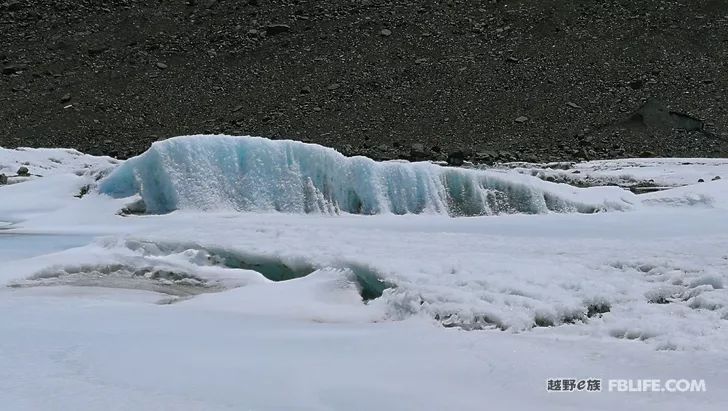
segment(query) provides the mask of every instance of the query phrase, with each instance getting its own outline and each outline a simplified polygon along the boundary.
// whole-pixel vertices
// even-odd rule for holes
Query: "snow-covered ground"
[[[543,164],[521,163],[508,163],[495,167],[535,176],[552,181],[563,182],[585,186],[593,186],[616,185],[634,189],[667,188],[695,184],[701,181],[706,182],[728,178],[728,159],[688,158],[657,158],[655,159],[638,159],[598,160],[579,163],[557,163]]]
[[[347,159],[330,150],[296,143],[208,136],[160,142],[142,157],[121,164],[64,150],[0,150],[0,169],[11,170],[23,163],[35,177],[0,187],[0,342],[0,398],[4,409],[125,409],[382,410],[581,409],[724,409],[728,401],[728,329],[728,179],[685,185],[702,173],[728,176],[728,161],[642,160],[641,167],[661,170],[677,188],[639,196],[615,187],[579,189],[512,172],[445,169],[428,164],[376,163],[363,159]],[[607,379],[703,379],[707,392],[608,392]],[[602,392],[547,393],[547,378],[601,379]],[[127,215],[119,211],[141,199],[150,211],[173,211],[165,214]],[[694,169],[696,163],[713,165],[709,172]],[[619,165],[603,163],[618,176]]]

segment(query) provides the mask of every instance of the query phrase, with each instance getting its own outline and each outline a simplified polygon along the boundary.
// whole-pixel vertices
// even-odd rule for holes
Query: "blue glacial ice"
[[[208,211],[275,211],[291,213],[417,214],[426,213],[459,216],[489,215],[502,213],[593,212],[629,208],[633,198],[630,193],[615,187],[581,189],[565,185],[545,182],[533,177],[493,171],[444,167],[426,162],[412,163],[395,161],[379,162],[363,157],[347,157],[330,148],[288,140],[272,140],[256,137],[214,136],[184,136],[154,143],[148,151],[125,162],[99,184],[100,192],[119,198],[140,194],[149,213],[165,213],[181,209]]]

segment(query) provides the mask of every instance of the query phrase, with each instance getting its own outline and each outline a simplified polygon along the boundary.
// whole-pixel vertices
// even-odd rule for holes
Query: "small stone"
[[[506,61],[513,63],[518,63],[519,61],[520,60],[512,56],[508,56],[510,57],[507,57]]]
[[[522,123],[528,122],[529,118],[525,116],[520,116],[515,119],[515,122],[523,124]]]
[[[503,151],[498,152],[498,159],[503,162],[506,162],[515,160],[515,157],[511,152],[503,150]]]
[[[315,107],[314,106],[313,111],[318,112],[320,112],[322,109],[319,107]]]
[[[251,29],[246,33],[251,36],[257,36],[259,35],[259,31],[256,29]]]
[[[71,94],[69,93],[67,93],[60,98],[60,102],[65,103],[70,101],[71,99]]]
[[[710,181],[714,181],[721,180],[721,177],[720,176],[716,176]]]
[[[383,29],[380,31],[380,35],[384,37],[388,37],[392,35],[392,31],[388,29]]]
[[[266,27],[266,35],[268,36],[272,36],[289,32],[291,29],[289,25],[281,24],[273,24]]]
[[[4,185],[8,183],[8,177],[4,174],[0,174],[0,185]]]
[[[5,75],[10,75],[14,74],[23,70],[22,66],[16,65],[9,65],[2,68],[2,74]]]
[[[414,161],[423,160],[427,158],[427,154],[425,150],[425,146],[420,143],[416,143],[411,146],[410,155],[410,159]]]
[[[475,158],[476,162],[483,163],[488,163],[494,160],[496,157],[495,153],[494,153],[487,151],[479,151],[475,153]]]
[[[164,63],[160,62],[157,62],[156,65],[156,67],[162,70],[164,70],[168,68],[168,65]]]
[[[20,10],[22,8],[22,4],[18,1],[10,1],[0,5],[0,9],[4,8],[6,10],[11,12]]]
[[[95,45],[88,48],[87,52],[89,56],[96,56],[101,54],[109,49],[110,48],[106,45],[102,44],[98,45]]]
[[[571,102],[567,102],[566,105],[571,108],[577,109],[581,109],[582,107],[575,103]]]
[[[422,64],[427,62],[429,60],[426,58],[420,58],[415,60],[415,64]]]
[[[698,183],[703,183],[704,181],[704,179],[700,178],[702,179],[698,179]]]
[[[638,80],[634,80],[629,82],[629,87],[633,89],[633,90],[637,90],[642,88],[644,84],[643,80],[639,79]]]
[[[447,164],[453,166],[461,166],[464,164],[465,156],[464,152],[460,151],[455,151],[457,152],[452,152],[448,154],[447,159]]]
[[[312,91],[311,87],[305,86],[300,89],[300,94],[310,94]]]
[[[235,112],[239,111],[244,107],[241,105],[237,105],[239,106],[236,106],[230,111],[234,113]]]
[[[337,89],[341,87],[340,86],[338,83],[332,83],[334,84],[330,84],[327,88],[328,90],[332,91]]]
[[[25,177],[30,176],[29,170],[27,167],[23,166],[22,166],[18,169],[17,174],[19,176]]]

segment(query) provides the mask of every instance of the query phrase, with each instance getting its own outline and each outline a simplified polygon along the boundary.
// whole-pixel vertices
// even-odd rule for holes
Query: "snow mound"
[[[74,174],[78,176],[100,176],[121,161],[109,157],[88,155],[72,149],[27,148],[7,149],[0,147],[0,174],[5,174],[9,179],[8,183],[19,182],[39,177],[46,177],[67,174]],[[29,173],[28,177],[17,177],[16,173],[20,167],[26,167]]]
[[[713,181],[675,188],[669,190],[641,195],[640,197],[642,204],[649,206],[684,207],[688,206],[724,209],[728,209],[728,179]]]
[[[626,191],[614,187],[585,189],[544,182],[530,176],[508,175],[499,172],[441,167],[430,163],[378,162],[362,157],[346,157],[332,149],[293,141],[275,141],[254,137],[208,136],[185,136],[154,143],[148,151],[125,162],[99,184],[99,191],[117,198],[140,194],[149,213],[164,213],[180,209],[211,211],[229,210],[244,211],[275,211],[292,213],[412,214],[429,213],[456,216],[490,215],[504,213],[591,212],[627,209],[635,198]]]

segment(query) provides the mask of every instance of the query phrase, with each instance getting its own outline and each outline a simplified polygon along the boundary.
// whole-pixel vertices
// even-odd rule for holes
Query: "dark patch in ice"
[[[110,264],[108,265],[86,266],[42,271],[26,280],[15,282],[7,285],[12,288],[21,288],[45,286],[68,286],[113,288],[148,291],[164,294],[176,297],[187,297],[205,293],[222,291],[227,288],[221,284],[205,280],[190,273],[159,268],[147,267],[139,269],[121,264]]]
[[[605,301],[587,303],[583,309],[570,311],[562,314],[558,316],[550,315],[547,313],[536,313],[534,317],[534,327],[552,327],[565,324],[573,324],[581,322],[586,322],[591,318],[598,317],[611,311],[611,305]]]
[[[610,336],[621,339],[633,340],[637,340],[644,341],[656,337],[655,333],[633,329],[623,329],[619,328],[617,329],[613,329],[609,331]]]
[[[209,259],[211,263],[224,266],[228,268],[241,269],[255,271],[272,281],[284,281],[304,277],[310,274],[316,270],[312,265],[305,264],[295,267],[290,266],[279,259],[270,257],[260,256],[245,255],[223,250],[216,250],[202,249],[209,253]]]
[[[548,316],[537,314],[534,319],[535,328],[536,327],[551,327],[555,326],[554,320],[548,317]]]
[[[90,191],[91,187],[90,185],[85,185],[81,187],[78,194],[73,197],[79,198],[82,198]]]
[[[379,298],[380,298],[387,289],[395,288],[395,284],[384,279],[380,273],[370,267],[358,264],[350,264],[346,266],[353,274],[353,280],[356,284],[360,295],[365,302]]]
[[[697,310],[702,309],[712,311],[716,311],[721,309],[725,306],[721,303],[716,301],[712,301],[702,296],[698,296],[689,300],[688,305],[691,308]]]
[[[128,204],[121,210],[119,214],[123,216],[132,215],[140,215],[145,214],[146,210],[146,206],[142,198],[138,200]]]
[[[220,263],[226,267],[256,271],[269,280],[279,282],[304,277],[321,268],[310,264],[304,263],[293,265],[272,257],[243,255],[223,250],[208,250],[210,262]],[[334,268],[349,269],[352,273],[351,280],[355,283],[360,295],[365,302],[381,297],[386,289],[393,288],[394,284],[383,279],[380,273],[369,267],[358,264],[343,264]]]
[[[590,318],[604,314],[610,312],[611,308],[611,304],[604,302],[600,302],[596,303],[592,303],[587,306],[587,317]]]
[[[669,299],[662,295],[656,295],[648,298],[647,302],[653,304],[667,304],[671,302]]]
[[[481,313],[479,314],[464,316],[457,313],[436,313],[434,316],[435,320],[440,322],[445,328],[459,328],[467,331],[478,330],[490,330],[495,329],[505,331],[509,327],[498,319],[490,315]]]

